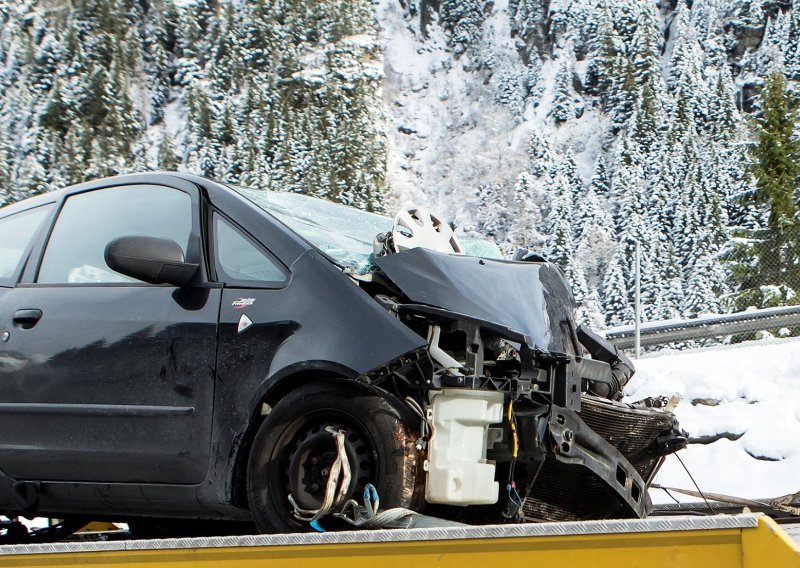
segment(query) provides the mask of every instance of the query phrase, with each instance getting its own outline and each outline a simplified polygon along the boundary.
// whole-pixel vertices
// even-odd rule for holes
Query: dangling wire
[[[522,506],[520,497],[516,490],[514,479],[514,475],[515,467],[519,451],[519,440],[517,431],[516,420],[513,410],[513,400],[510,400],[508,405],[507,416],[512,439],[512,459],[509,471],[507,490],[510,498],[515,505]],[[516,502],[512,496],[512,489],[516,497]]]
[[[687,473],[706,505],[708,507],[712,514],[716,514],[716,512],[708,501],[703,493],[700,489],[697,483],[689,470],[679,455],[676,453],[675,455]]]
[[[668,489],[664,487],[660,487],[676,504],[680,505],[681,503]]]
[[[507,485],[507,491],[509,500],[520,510],[523,506],[521,498],[517,490],[515,483],[513,481]]]
[[[513,447],[512,456],[515,462],[518,456],[519,447],[519,443],[516,424],[516,420],[515,416],[513,412],[513,401],[509,401],[507,416],[512,436],[513,443]]]
[[[421,438],[417,440],[416,445],[417,449],[421,451],[427,447],[427,442],[430,436],[430,432],[431,428],[427,419],[426,418],[424,409],[416,400],[409,396],[406,396],[405,401],[414,413],[417,414],[421,421],[420,432]]]

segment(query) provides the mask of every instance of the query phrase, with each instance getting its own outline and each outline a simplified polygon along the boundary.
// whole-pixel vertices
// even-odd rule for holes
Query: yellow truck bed
[[[606,566],[660,568],[692,567],[707,568],[739,567],[746,568],[777,568],[800,567],[800,547],[783,529],[767,516],[756,514],[656,517],[643,520],[577,522],[419,529],[222,537],[17,545],[0,547],[0,566],[39,566],[148,567],[164,566],[169,568],[206,566],[243,567],[338,567],[369,566],[380,568],[432,566],[468,568],[559,566],[597,568]]]

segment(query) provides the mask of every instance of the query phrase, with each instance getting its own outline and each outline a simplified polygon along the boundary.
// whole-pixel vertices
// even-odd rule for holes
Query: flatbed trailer
[[[555,566],[601,566],[663,568],[688,567],[800,568],[800,546],[773,520],[762,514],[735,515],[656,517],[643,520],[577,522],[414,529],[145,540],[14,545],[0,547],[0,567],[11,566],[38,567],[69,566],[117,567],[121,564],[151,568],[159,566],[174,568],[194,566],[257,567],[333,567],[374,566],[383,568],[437,565],[464,568]]]

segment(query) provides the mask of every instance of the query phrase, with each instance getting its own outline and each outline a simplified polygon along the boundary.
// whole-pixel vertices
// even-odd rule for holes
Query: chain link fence
[[[653,311],[648,309],[647,300],[656,296],[648,287],[650,283],[637,272],[633,291],[635,314],[631,324],[606,330],[607,336],[624,349],[636,350],[636,328],[640,328],[641,350],[651,350],[666,347],[681,349],[700,347],[721,343],[738,343],[744,341],[800,336],[800,221],[778,228],[735,231],[729,246],[716,257],[709,273],[712,277],[706,284],[709,293],[715,297],[714,308],[707,313],[685,314],[683,318],[649,321],[645,314]]]

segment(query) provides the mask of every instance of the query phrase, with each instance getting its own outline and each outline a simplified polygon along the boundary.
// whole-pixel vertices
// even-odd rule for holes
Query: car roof
[[[97,179],[36,195],[0,208],[0,217],[12,214],[42,205],[59,201],[66,197],[77,193],[109,186],[149,183],[161,185],[167,184],[172,180],[181,180],[190,182],[200,186],[205,186],[211,183],[230,191],[227,187],[213,180],[192,174],[179,172],[165,171],[152,171],[154,172],[135,173]]]
[[[64,189],[37,195],[5,206],[0,209],[0,217],[4,217],[25,210],[56,201],[65,191]]]
[[[372,270],[373,237],[354,239],[362,243],[358,250],[343,249],[343,255],[332,254],[329,245],[335,248],[336,243],[318,242],[298,225],[305,223],[317,229],[335,233],[339,229],[322,224],[309,221],[308,215],[300,216],[290,210],[282,210],[279,206],[268,208],[252,203],[243,193],[221,182],[189,173],[169,171],[148,172],[127,174],[93,180],[34,196],[13,204],[0,208],[0,218],[46,204],[59,202],[72,195],[90,190],[123,185],[153,184],[158,185],[173,185],[178,188],[189,184],[205,189],[212,201],[223,196],[250,203],[261,215],[265,214],[279,222],[283,232],[297,238],[321,252],[336,264],[362,272]],[[385,219],[387,227],[381,227],[375,231],[391,230],[392,218],[377,215],[308,195],[288,194],[279,198],[283,200],[293,200],[300,203],[321,202],[326,210],[335,207],[348,207],[371,219]],[[474,242],[467,254],[489,258],[500,258],[500,251],[474,247],[485,243],[483,239],[470,239]],[[352,241],[353,236],[342,228],[341,232]]]

